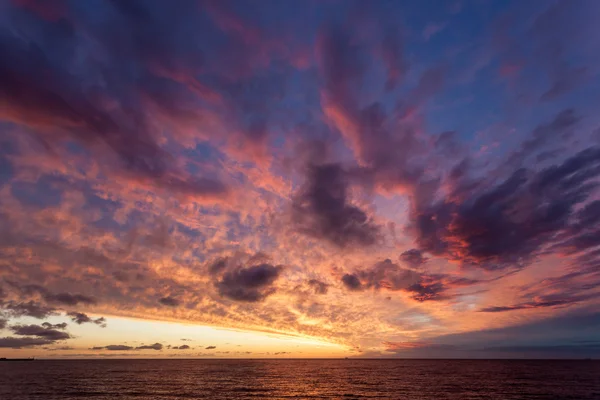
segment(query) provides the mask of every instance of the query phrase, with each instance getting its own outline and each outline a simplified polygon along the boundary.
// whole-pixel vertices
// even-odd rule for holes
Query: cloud
[[[17,349],[35,346],[49,345],[54,343],[54,340],[40,337],[36,338],[30,338],[28,337],[24,338],[4,337],[0,339],[0,348],[12,348]]]
[[[220,295],[237,301],[250,302],[258,302],[263,300],[268,296],[274,293],[275,289],[272,285],[280,275],[282,268],[281,266],[274,266],[266,263],[247,267],[238,266],[224,273],[220,280],[216,281],[215,285]]]
[[[46,348],[46,350],[53,351],[64,351],[73,350],[76,348],[69,346],[60,346],[62,347],[50,348]]]
[[[381,42],[381,56],[383,61],[387,68],[387,77],[385,85],[386,90],[392,90],[396,88],[409,70],[409,64],[404,54],[404,48],[403,35],[397,27],[389,27],[385,29],[384,36]]]
[[[495,270],[526,265],[544,247],[556,241],[557,234],[570,228],[571,217],[578,205],[585,204],[595,186],[593,182],[600,172],[600,149],[592,147],[582,151],[567,159],[561,164],[548,167],[539,171],[529,171],[523,168],[517,169],[507,178],[496,185],[478,190],[460,187],[454,197],[461,201],[443,201],[424,207],[414,216],[414,225],[420,249],[436,255],[443,255],[450,259],[489,270]],[[582,245],[588,249],[592,243]]]
[[[11,286],[15,288],[26,295],[40,294],[46,302],[56,304],[74,306],[79,304],[92,305],[98,304],[94,298],[80,294],[62,293],[54,293],[41,286],[32,284],[28,285],[21,285],[15,282],[9,282]]]
[[[494,329],[484,329],[438,336],[425,341],[415,343],[411,342],[385,343],[389,350],[404,356],[418,357],[485,358],[493,357],[502,358],[521,358],[525,357],[560,358],[579,358],[593,356],[600,353],[596,333],[600,325],[600,313],[583,309],[570,314],[565,314]]]
[[[412,298],[418,301],[436,300],[440,300],[445,298],[442,292],[444,292],[446,288],[444,286],[441,282],[435,282],[428,285],[423,283],[416,283],[411,285],[406,288],[406,291],[412,293]]]
[[[321,92],[321,107],[330,124],[338,130],[352,150],[368,184],[384,192],[405,192],[412,189],[426,178],[427,144],[417,134],[422,128],[419,120],[411,117],[435,94],[441,90],[444,84],[445,70],[442,66],[432,66],[422,72],[415,86],[409,90],[406,99],[397,99],[397,106],[391,107],[382,100],[364,101],[368,97],[369,65],[374,64],[370,60],[373,44],[360,35],[349,33],[357,30],[349,25],[344,28],[329,26],[320,32],[317,44],[317,56],[324,86]]]
[[[354,274],[344,274],[341,279],[344,286],[350,290],[354,291],[358,291],[363,290],[363,286],[359,278]]]
[[[26,302],[22,302],[18,303],[13,301],[8,301],[10,302],[3,303],[2,306],[7,311],[9,315],[16,317],[20,317],[27,316],[39,319],[44,319],[50,316],[58,315],[55,309],[50,307],[44,306],[40,304],[33,301]]]
[[[186,350],[192,348],[188,345],[183,345],[179,346],[175,346],[171,347],[172,349],[181,350]]]
[[[0,52],[6,56],[0,67],[2,77],[0,95],[1,102],[10,105],[4,108],[1,117],[12,122],[35,128],[35,134],[48,143],[58,145],[66,137],[84,146],[99,159],[116,159],[117,174],[137,182],[146,183],[186,196],[217,198],[226,195],[228,188],[219,180],[206,177],[187,177],[173,165],[173,157],[160,146],[158,133],[154,128],[154,121],[143,106],[147,101],[158,114],[187,115],[187,119],[199,119],[189,108],[192,102],[183,100],[189,92],[174,81],[162,79],[153,72],[161,71],[171,76],[178,74],[162,62],[161,52],[175,58],[171,51],[173,46],[156,45],[158,36],[150,30],[144,34],[138,33],[136,42],[116,44],[107,24],[90,25],[86,9],[72,9],[57,21],[47,21],[30,14],[26,17],[9,6],[7,12],[19,21],[27,37],[18,36],[8,27],[0,33]],[[148,18],[151,7],[141,6],[136,13],[127,8],[107,5],[105,9],[108,23],[121,34],[127,34],[135,24],[151,24]],[[77,50],[85,47],[86,38],[91,38],[106,51],[104,59],[82,69],[76,56]],[[119,57],[121,62],[138,66],[138,78],[147,85],[125,85],[127,69],[117,66]],[[112,85],[92,85],[95,74],[104,74]],[[44,26],[45,35],[36,32],[35,26]],[[169,38],[161,35],[163,42],[174,39],[172,34]],[[73,26],[86,26],[84,30],[76,30]],[[118,109],[110,104],[121,104]],[[178,94],[173,88],[181,88]],[[155,46],[148,46],[151,40]],[[126,46],[130,49],[122,53]]]
[[[160,303],[163,305],[171,307],[175,307],[179,305],[180,303],[178,300],[172,297],[164,297],[159,299],[159,303]]]
[[[28,336],[36,336],[50,340],[55,341],[67,339],[72,338],[68,333],[47,327],[36,325],[14,325],[9,328],[17,335]]]
[[[65,315],[70,316],[72,321],[80,325],[86,323],[92,323],[98,325],[103,328],[106,327],[106,318],[102,317],[95,319],[90,318],[89,316],[84,313],[76,312],[69,312]]]
[[[0,318],[0,330],[4,329],[5,328],[6,328],[8,321],[9,320]]]
[[[380,229],[363,210],[349,203],[347,196],[348,185],[346,174],[339,164],[309,165],[305,185],[296,196],[293,203],[293,218],[297,231],[317,239],[322,239],[342,248],[353,245],[360,246],[367,246],[375,244]]]
[[[224,269],[227,265],[227,259],[225,258],[219,258],[210,264],[209,269],[209,273],[214,275],[218,273]]]
[[[519,148],[510,155],[507,164],[512,167],[519,166],[529,157],[535,154],[539,156],[546,155],[541,158],[548,157],[552,158],[550,153],[546,152],[540,153],[549,145],[560,143],[565,141],[571,135],[573,130],[577,125],[581,118],[572,107],[561,111],[556,115],[552,121],[540,124],[531,132],[531,137],[523,142]]]
[[[598,43],[596,3],[577,7],[565,2],[527,6],[492,7],[475,30],[465,28],[477,7],[465,3],[465,12],[452,16],[452,35],[440,34],[439,15],[413,21],[401,2],[363,6],[252,6],[243,1],[203,3],[184,0],[169,8],[155,1],[63,2],[61,8],[28,1],[4,2],[0,14],[0,266],[2,272],[0,318],[26,327],[34,316],[42,328],[62,332],[70,330],[43,318],[69,311],[69,324],[106,323],[76,310],[155,319],[320,338],[367,351],[384,343],[421,342],[423,351],[445,343],[432,336],[443,333],[515,323],[514,318],[567,314],[598,303],[600,218],[598,190],[598,119],[590,96],[596,84]],[[138,343],[123,340],[131,352],[97,348],[98,352],[136,355]],[[489,347],[532,346],[514,337],[505,343],[489,343]],[[575,329],[553,343],[539,343],[549,347],[581,334]],[[12,335],[11,340],[44,337]],[[247,256],[263,251],[271,256]]]
[[[98,346],[90,348],[93,350],[98,350],[121,351],[126,351],[149,350],[154,350],[159,351],[163,349],[163,345],[159,343],[155,343],[151,345],[144,345],[136,347],[125,345],[116,345]]]
[[[353,275],[345,274],[346,279],[344,282],[346,286],[354,290],[369,289],[367,288],[396,290],[405,289],[411,285],[422,280],[422,275],[414,271],[402,268],[388,259],[373,265],[370,269],[365,269],[358,271]]]
[[[327,294],[329,286],[329,285],[323,282],[316,279],[310,279],[307,283],[313,290],[315,294]]]
[[[204,348],[207,350],[216,349],[216,346],[208,346]]]
[[[559,307],[563,307],[584,301],[589,299],[592,297],[600,297],[600,294],[588,296],[583,295],[568,297],[561,299],[552,299],[544,300],[543,298],[538,300],[506,306],[492,306],[482,308],[478,311],[491,313],[512,311],[519,310],[552,307],[550,308]]]
[[[146,345],[140,346],[135,348],[135,350],[156,350],[158,351],[163,349],[163,345],[159,343],[155,343],[151,345]]]
[[[456,347],[452,345],[446,344],[439,344],[427,342],[389,342],[387,341],[382,343],[386,346],[386,351],[399,352],[405,350],[418,349],[422,348],[433,349],[452,349]]]
[[[402,291],[410,295],[411,299],[421,302],[433,300],[446,300],[452,297],[448,292],[453,289],[478,284],[482,282],[479,280],[453,276],[446,274],[432,274],[422,273],[412,270],[403,268],[388,259],[375,263],[371,268],[358,270],[351,274],[346,274],[342,276],[342,282],[347,289],[353,291],[361,291],[370,289],[379,290]]]
[[[62,329],[62,330],[66,329],[67,325],[67,323],[63,323],[53,324],[46,322],[45,322],[41,324],[44,328],[51,329]]]
[[[400,255],[400,260],[404,262],[409,266],[413,268],[417,268],[423,265],[427,260],[423,255],[421,251],[417,249],[411,249],[404,252]]]
[[[103,349],[111,351],[126,351],[135,349],[131,346],[123,345],[106,345],[108,346],[100,347],[95,347],[91,348],[94,350],[98,350]]]
[[[88,296],[78,294],[62,293],[57,294],[47,294],[43,297],[47,302],[62,304],[66,305],[73,306],[80,304],[92,305],[96,304],[96,300]]]

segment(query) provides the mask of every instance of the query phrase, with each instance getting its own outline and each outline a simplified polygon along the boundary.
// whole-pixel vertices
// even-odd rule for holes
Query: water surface
[[[554,361],[480,360],[89,360],[49,361],[41,361],[0,363],[0,399],[21,400],[39,400],[93,398],[98,400],[111,399],[287,399],[494,399],[502,400],[519,399],[600,399],[600,361]]]

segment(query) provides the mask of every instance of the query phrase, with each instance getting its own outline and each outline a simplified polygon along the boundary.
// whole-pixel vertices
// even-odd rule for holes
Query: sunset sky
[[[196,0],[0,0],[0,357],[80,358],[99,357],[599,357],[600,351],[600,0],[543,1],[441,0],[428,1]]]

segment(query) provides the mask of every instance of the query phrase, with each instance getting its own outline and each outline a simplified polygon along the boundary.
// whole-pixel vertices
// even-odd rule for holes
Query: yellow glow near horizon
[[[67,330],[74,338],[45,348],[3,349],[2,355],[8,357],[69,358],[101,358],[108,357],[139,358],[169,358],[173,357],[196,358],[270,358],[274,357],[317,358],[343,357],[351,354],[351,350],[344,346],[307,337],[300,337],[249,331],[243,331],[182,323],[147,320],[109,316],[107,328],[101,328],[93,324],[76,325],[64,317],[54,317],[47,319],[52,323],[69,322]],[[103,347],[113,345],[121,345],[133,348],[150,345],[158,342],[164,346],[160,351],[150,349],[138,350],[94,350],[93,347]],[[191,348],[183,350],[168,348],[187,344]],[[27,324],[36,322],[27,318],[14,322]]]

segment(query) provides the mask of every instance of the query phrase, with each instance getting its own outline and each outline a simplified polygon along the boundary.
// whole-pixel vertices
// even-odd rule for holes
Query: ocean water
[[[494,360],[87,360],[47,361],[42,360],[31,362],[0,362],[0,400],[38,399],[42,400],[91,398],[99,400],[110,399],[328,399],[495,399],[501,400],[520,399],[600,399],[600,361],[540,361]]]

